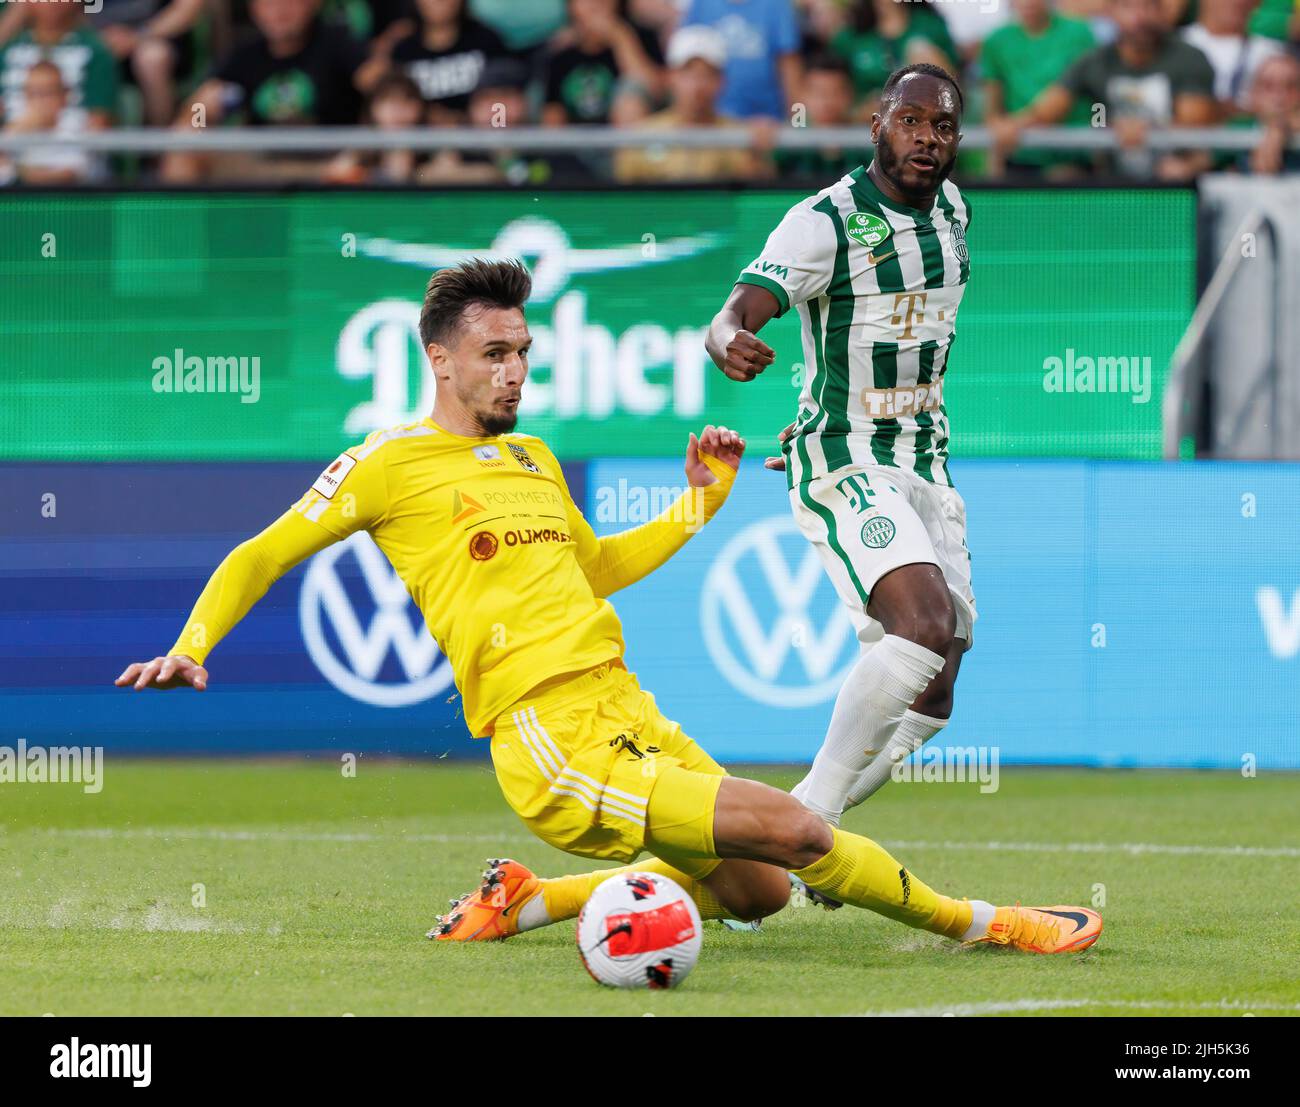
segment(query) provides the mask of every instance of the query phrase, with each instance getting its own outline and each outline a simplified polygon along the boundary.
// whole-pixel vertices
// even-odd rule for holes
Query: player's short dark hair
[[[881,95],[882,104],[896,99],[897,95],[896,89],[900,82],[907,76],[915,74],[930,76],[948,83],[952,86],[956,95],[960,112],[964,112],[964,97],[960,86],[954,76],[940,66],[925,62],[906,65],[892,72],[884,84]]]
[[[522,308],[531,294],[532,282],[530,274],[522,262],[515,259],[495,261],[473,258],[459,265],[439,270],[433,274],[427,285],[419,321],[419,332],[422,345],[426,349],[432,343],[445,344],[459,326],[467,308],[474,305],[502,308]]]

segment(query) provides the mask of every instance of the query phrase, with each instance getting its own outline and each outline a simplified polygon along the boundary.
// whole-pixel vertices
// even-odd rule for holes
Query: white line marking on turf
[[[1147,1000],[1061,999],[1022,999],[1013,1001],[967,1003],[867,1012],[852,1017],[899,1017],[974,1016],[1057,1010],[1070,1010],[1094,1008],[1115,1008],[1139,1010],[1176,1010],[1213,1012],[1300,1011],[1300,1005],[1268,1002],[1252,1003],[1248,1001],[1223,999],[1218,1001],[1191,1002]]]
[[[30,832],[49,836],[106,839],[170,839],[191,840],[368,843],[398,842],[448,844],[472,842],[498,843],[536,841],[531,835],[516,833],[451,834],[299,831],[287,829],[241,830],[215,827],[53,828],[35,829]],[[953,851],[1103,853],[1122,853],[1134,856],[1147,855],[1249,857],[1300,857],[1300,846],[1224,846],[1154,843],[968,841],[902,840],[888,839],[881,843],[893,849],[939,849]]]
[[[934,849],[1003,852],[1056,852],[1149,854],[1182,855],[1300,857],[1300,847],[1211,846],[1152,843],[1046,843],[989,841],[984,842],[901,840],[890,840],[882,844],[901,849]]]
[[[499,843],[537,841],[529,834],[406,834],[400,833],[382,834],[370,832],[320,832],[271,829],[265,830],[234,830],[212,827],[146,828],[45,828],[33,832],[54,837],[70,837],[108,840],[121,839],[248,841],[358,843],[381,843],[404,842],[449,844],[471,842]]]

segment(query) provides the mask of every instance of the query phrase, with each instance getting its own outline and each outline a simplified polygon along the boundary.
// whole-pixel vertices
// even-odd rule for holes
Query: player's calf
[[[727,776],[719,787],[714,819],[714,839],[718,855],[761,862],[788,870],[804,868],[827,854],[834,843],[828,824],[789,794],[755,781]]]
[[[740,859],[730,859],[724,861],[703,881],[731,918],[745,922],[754,922],[778,913],[788,904],[790,896],[789,874],[781,867]]]

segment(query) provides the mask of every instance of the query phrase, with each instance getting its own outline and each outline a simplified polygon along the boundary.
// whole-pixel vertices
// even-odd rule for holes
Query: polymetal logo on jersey
[[[817,604],[820,588],[823,599],[834,590],[817,554],[789,516],[770,516],[744,528],[722,548],[706,575],[701,596],[701,620],[704,643],[720,672],[737,689],[762,704],[790,708],[813,706],[835,696],[859,653],[858,642],[847,610],[836,600],[827,611],[825,603]]]
[[[446,690],[454,681],[451,667],[426,628],[403,583],[370,537],[363,532],[323,550],[312,560],[301,586],[299,614],[302,636],[310,657],[327,680],[342,692],[362,702],[385,707],[400,707],[422,702]],[[368,617],[358,611],[339,572],[339,562],[349,555],[360,569],[360,581],[375,606]],[[395,658],[401,679],[383,679],[385,661]]]

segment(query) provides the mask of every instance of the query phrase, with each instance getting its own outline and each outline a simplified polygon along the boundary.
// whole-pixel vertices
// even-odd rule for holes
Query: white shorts
[[[789,491],[793,513],[802,533],[817,549],[840,598],[849,609],[858,638],[866,646],[879,640],[885,634],[881,625],[865,613],[872,588],[886,573],[907,564],[930,563],[940,567],[956,611],[956,636],[971,643],[977,615],[966,536],[965,506],[961,497],[953,488],[929,482],[907,470],[875,466],[840,470],[816,478]]]

